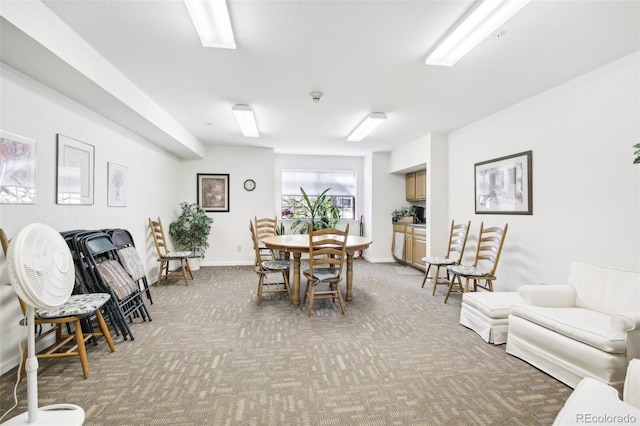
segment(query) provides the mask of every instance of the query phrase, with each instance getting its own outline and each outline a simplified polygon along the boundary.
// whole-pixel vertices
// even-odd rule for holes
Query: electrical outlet
[[[237,251],[240,252],[242,251],[242,246],[240,245],[237,246]]]

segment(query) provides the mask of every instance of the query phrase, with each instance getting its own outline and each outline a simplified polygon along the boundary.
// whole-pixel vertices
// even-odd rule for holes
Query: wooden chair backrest
[[[169,251],[169,250],[160,217],[156,220],[149,219],[149,224],[154,241],[157,251],[159,257],[164,257]]]
[[[334,228],[314,230],[311,223],[309,226],[309,273],[313,276],[313,269],[319,267],[329,267],[338,268],[340,276],[342,276],[342,271],[346,254],[346,246],[349,228],[348,223],[344,231]]]
[[[254,224],[250,219],[250,224],[249,226],[251,234],[252,241],[255,253],[254,264],[254,268],[261,269],[261,263],[263,259],[261,254],[259,242],[258,235],[254,226]]]
[[[452,219],[450,234],[448,251],[446,257],[451,259],[453,253],[457,254],[457,259],[455,259],[457,263],[461,263],[468,236],[470,225],[470,220],[466,223],[461,223],[455,224]]]
[[[277,218],[258,218],[254,216],[254,225],[257,236],[258,242],[264,237],[273,236],[277,235]]]
[[[481,223],[480,231],[477,244],[476,257],[474,264],[477,268],[480,262],[490,265],[490,274],[494,276],[501,253],[508,226],[508,222],[503,228],[495,227],[490,227],[484,228],[483,223]]]

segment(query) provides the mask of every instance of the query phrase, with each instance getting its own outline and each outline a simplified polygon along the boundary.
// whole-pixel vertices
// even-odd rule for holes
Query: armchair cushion
[[[536,307],[522,304],[512,306],[512,313],[529,321],[565,336],[597,348],[609,353],[624,353],[626,348],[626,337],[624,331],[612,330],[610,326],[610,316],[608,315],[586,309],[576,308]]]

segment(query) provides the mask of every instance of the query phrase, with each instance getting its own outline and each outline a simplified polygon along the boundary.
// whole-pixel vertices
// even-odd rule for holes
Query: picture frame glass
[[[533,214],[532,197],[532,150],[475,164],[475,174],[474,178],[475,188],[475,214]]]
[[[0,130],[0,204],[36,204],[36,141],[31,139],[8,132]]]
[[[197,174],[197,201],[198,205],[208,212],[229,212],[229,174]]]
[[[57,204],[65,204],[92,205],[94,202],[94,172],[95,150],[94,146],[71,138],[63,135],[57,134]]]

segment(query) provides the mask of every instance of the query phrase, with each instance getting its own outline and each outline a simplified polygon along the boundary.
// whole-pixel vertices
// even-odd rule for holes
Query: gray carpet
[[[485,343],[472,331],[458,324],[461,294],[453,294],[447,305],[443,303],[444,286],[433,297],[430,289],[420,287],[422,276],[392,264],[372,264],[355,261],[353,301],[346,304],[347,314],[341,315],[338,305],[329,300],[316,301],[312,318],[306,317],[306,307],[294,307],[283,294],[266,295],[261,305],[256,304],[257,277],[250,267],[205,267],[196,273],[196,279],[186,286],[177,278],[152,290],[154,304],[148,306],[154,321],[133,323],[134,342],[115,337],[116,353],[111,353],[103,340],[88,348],[90,377],[84,380],[78,359],[41,360],[38,376],[40,406],[57,403],[74,403],[85,409],[87,425],[550,425],[572,389],[505,352],[504,347]],[[15,369],[0,378],[0,401],[2,414],[11,406]],[[26,379],[18,388],[20,404],[5,420],[26,410]]]

